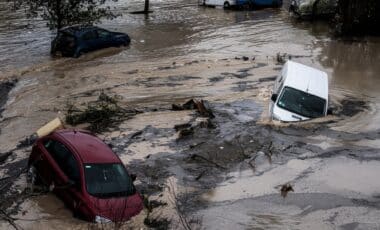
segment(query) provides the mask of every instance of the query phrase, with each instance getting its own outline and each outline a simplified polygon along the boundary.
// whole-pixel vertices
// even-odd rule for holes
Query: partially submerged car
[[[300,18],[306,18],[304,19],[315,17],[327,17],[332,16],[336,13],[337,5],[337,0],[292,0],[290,6],[289,11],[293,13],[294,13],[294,15]]]
[[[200,5],[213,6],[222,6],[225,8],[237,7],[252,6],[270,7],[270,6],[274,7],[278,7],[282,5],[282,0],[200,0],[199,3]]]
[[[138,214],[143,208],[142,196],[137,192],[133,184],[135,176],[129,174],[119,157],[103,142],[98,138],[90,133],[85,131],[71,130],[60,130],[52,133],[37,140],[33,147],[28,163],[28,177],[31,183],[43,185],[53,190],[73,212],[75,216],[88,221],[97,222],[118,222],[125,221]]]
[[[283,1],[281,0],[250,0],[251,4],[255,6],[266,7],[278,7],[282,6]]]
[[[237,7],[246,5],[248,4],[248,0],[199,0],[199,4],[201,5],[208,6],[222,6],[226,9],[233,7]]]
[[[129,45],[130,41],[130,37],[125,33],[113,32],[94,26],[82,26],[72,26],[63,28],[58,31],[56,38],[52,41],[51,48],[51,53],[54,54],[61,51],[62,56],[74,57],[78,57],[82,54],[88,52],[104,48],[113,47],[125,46]]]
[[[270,111],[272,119],[286,122],[301,121],[326,116],[328,108],[328,76],[325,72],[291,61],[287,61],[284,66],[280,74],[276,79],[271,98]]]

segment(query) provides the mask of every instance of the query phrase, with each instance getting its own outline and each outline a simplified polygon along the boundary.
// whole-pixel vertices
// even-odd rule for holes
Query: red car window
[[[73,155],[64,144],[54,140],[48,140],[44,142],[45,149],[46,148],[58,165],[68,178],[78,184],[80,183],[80,173],[78,163]]]

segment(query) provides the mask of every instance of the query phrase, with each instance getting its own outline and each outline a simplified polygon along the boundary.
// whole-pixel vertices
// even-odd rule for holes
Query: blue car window
[[[101,38],[106,38],[110,36],[111,34],[111,33],[105,30],[98,30],[98,36]]]
[[[84,40],[90,40],[97,39],[98,37],[98,35],[96,31],[94,30],[90,30],[92,31],[89,31],[83,34],[82,37]]]

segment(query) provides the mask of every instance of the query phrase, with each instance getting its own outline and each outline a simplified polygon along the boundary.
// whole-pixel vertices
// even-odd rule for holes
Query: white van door
[[[284,82],[286,78],[287,65],[286,63],[277,77],[274,84],[271,95],[279,95],[284,85]],[[271,98],[271,100],[269,108],[269,115],[270,113],[272,117],[273,111],[273,109],[275,105],[276,100],[273,99],[275,98]],[[272,118],[273,120],[273,117]]]

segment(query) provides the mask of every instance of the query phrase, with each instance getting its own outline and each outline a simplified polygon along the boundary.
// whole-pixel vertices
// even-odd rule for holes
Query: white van
[[[277,78],[273,89],[273,93],[271,97],[270,112],[273,120],[278,120],[288,122],[308,120],[308,119],[326,116],[328,108],[328,76],[325,72],[291,61],[287,61],[280,74]]]
[[[199,0],[199,4],[201,5],[214,6],[223,6],[225,8],[230,8],[232,6],[236,6],[238,4],[238,0]]]

